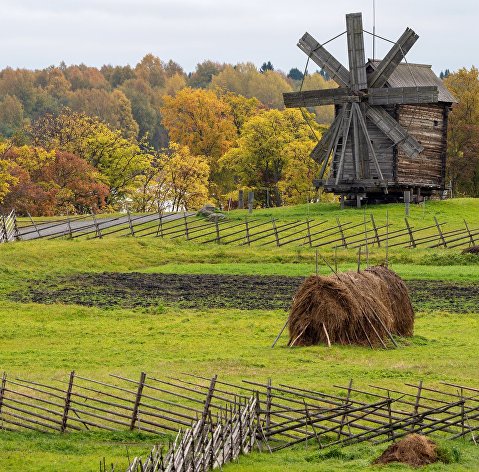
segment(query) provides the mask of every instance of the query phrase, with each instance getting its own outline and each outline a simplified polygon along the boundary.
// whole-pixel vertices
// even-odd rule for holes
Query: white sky
[[[292,67],[305,68],[306,57],[295,45],[306,30],[322,43],[345,30],[345,13],[363,11],[363,28],[371,32],[373,23],[372,6],[373,0],[107,0],[0,0],[2,22],[0,30],[0,67],[41,68],[58,64],[63,60],[68,64],[84,63],[91,66],[135,64],[149,51],[164,60],[172,59],[182,65],[186,72],[193,71],[197,63],[207,59],[231,63],[251,61],[258,66],[269,59],[276,68],[287,72]],[[478,54],[479,36],[479,0],[376,0],[376,33],[396,41],[408,25],[421,36],[407,57],[409,61],[432,64],[436,73],[447,68],[452,71],[462,67],[479,66]],[[347,67],[346,37],[343,36],[326,47]],[[388,44],[378,40],[376,57],[382,57],[389,48]],[[372,50],[372,39],[366,34],[366,54],[370,58]]]

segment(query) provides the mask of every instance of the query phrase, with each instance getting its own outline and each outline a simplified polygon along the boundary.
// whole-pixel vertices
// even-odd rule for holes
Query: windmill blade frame
[[[415,43],[419,37],[412,29],[407,28],[398,40],[392,47],[388,53],[379,64],[376,69],[371,75],[369,79],[369,88],[380,88],[386,85],[391,75],[399,64]]]
[[[352,90],[357,91],[365,89],[368,87],[367,81],[366,66],[364,42],[362,17],[362,13],[354,13],[346,15],[347,32],[348,54],[350,70],[350,85]]]
[[[283,99],[286,108],[309,107],[328,105],[340,105],[357,101],[358,103],[360,99],[358,96],[352,95],[350,90],[346,88],[335,88],[331,89],[312,90],[304,91],[283,93]]]
[[[350,82],[350,73],[342,64],[317,41],[308,33],[306,32],[298,43],[298,47],[321,68],[328,72],[329,76],[341,86],[348,87]]]

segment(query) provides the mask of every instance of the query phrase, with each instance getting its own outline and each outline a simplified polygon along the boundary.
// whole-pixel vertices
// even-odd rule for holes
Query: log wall
[[[399,106],[397,118],[401,125],[424,146],[424,150],[418,157],[410,158],[398,146],[395,176],[395,181],[399,184],[408,184],[413,182],[415,186],[444,186],[445,157],[447,142],[447,107],[440,104],[429,104],[427,105],[403,105]]]

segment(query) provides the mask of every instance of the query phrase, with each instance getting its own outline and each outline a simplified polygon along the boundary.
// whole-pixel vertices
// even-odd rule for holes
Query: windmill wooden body
[[[358,203],[365,198],[369,200],[394,200],[402,197],[404,191],[413,191],[418,197],[445,190],[445,168],[448,113],[455,100],[429,66],[420,64],[410,64],[401,62],[419,37],[408,27],[383,60],[365,60],[364,38],[361,13],[346,14],[349,71],[307,32],[299,41],[298,47],[303,51],[338,84],[338,88],[323,90],[302,91],[284,94],[285,107],[312,107],[326,105],[335,105],[335,119],[310,156],[321,165],[319,178],[315,181],[315,185],[333,193],[355,199]]]

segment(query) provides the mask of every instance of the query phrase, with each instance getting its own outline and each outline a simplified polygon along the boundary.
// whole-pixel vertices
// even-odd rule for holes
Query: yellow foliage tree
[[[163,104],[160,109],[164,125],[168,132],[171,140],[189,148],[193,155],[201,155],[207,158],[210,171],[210,193],[213,198],[217,198],[221,194],[226,177],[219,172],[218,159],[234,144],[237,137],[236,129],[231,112],[230,106],[219,98],[215,92],[211,90],[184,88],[173,97],[163,96]]]
[[[154,154],[152,165],[149,170],[141,176],[141,185],[137,190],[134,198],[135,210],[140,211],[162,211],[168,209],[176,211],[196,209],[203,205],[208,197],[208,186],[209,168],[207,160],[204,156],[193,155],[187,146],[182,146],[172,141],[168,148],[159,151]]]
[[[282,204],[280,189],[287,190],[287,197],[291,200],[305,185],[310,186],[312,179],[295,171],[294,166],[301,164],[303,172],[306,166],[310,176],[316,168],[309,155],[317,141],[313,138],[311,130],[299,110],[289,109],[284,111],[276,110],[269,110],[251,118],[244,126],[237,147],[231,149],[222,157],[220,162],[222,166],[234,172],[239,187],[274,190],[275,196],[274,201],[277,206]],[[320,130],[312,115],[306,112],[306,117],[317,130]]]

